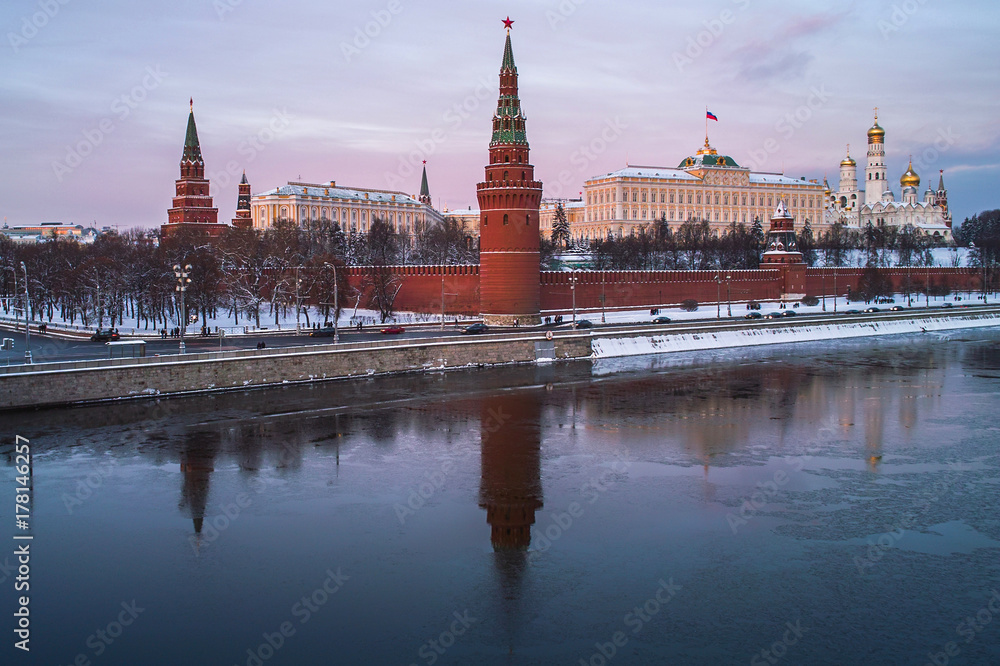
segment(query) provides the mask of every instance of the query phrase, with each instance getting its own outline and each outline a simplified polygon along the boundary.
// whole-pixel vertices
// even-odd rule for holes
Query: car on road
[[[489,332],[489,326],[483,323],[475,323],[465,328],[462,332],[462,334],[481,334]]]
[[[856,309],[850,309],[843,311],[843,313],[841,314],[848,315],[853,315],[860,314],[860,311]]]
[[[380,332],[381,334],[390,335],[402,334],[405,330],[403,326],[394,325],[382,328]]]
[[[662,324],[671,323],[671,318],[664,316],[660,316],[653,319],[651,323],[658,324]]]
[[[576,329],[593,328],[593,323],[586,319],[580,319],[574,324],[574,328]]]
[[[310,337],[333,337],[336,333],[336,329],[332,326],[324,326],[324,327],[314,330],[310,333]]]
[[[744,316],[745,319],[759,319],[763,318],[763,316],[760,312],[752,311],[751,311]]]
[[[765,320],[766,319],[774,319],[781,318],[783,315],[781,311],[774,311],[776,312],[771,312],[764,315]]]
[[[890,308],[888,309],[891,311],[902,311],[906,309],[902,306],[897,305]]]
[[[113,329],[97,329],[90,339],[95,342],[101,342],[116,341],[120,340],[120,336],[116,329],[112,328]]]
[[[880,308],[874,307],[868,307],[863,310],[864,313],[876,313],[881,312]]]
[[[792,317],[797,316],[797,312],[793,310],[786,310],[780,314],[783,317]]]
[[[949,302],[945,302],[947,303],[943,303],[941,307],[946,308],[952,308],[953,306],[953,304]]]

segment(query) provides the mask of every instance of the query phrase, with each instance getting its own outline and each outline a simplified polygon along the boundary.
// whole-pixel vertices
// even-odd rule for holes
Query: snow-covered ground
[[[958,316],[943,318],[917,314],[907,319],[881,319],[876,315],[861,321],[832,321],[798,326],[750,327],[735,330],[713,331],[613,338],[596,337],[591,341],[594,358],[604,358],[751,346],[915,333],[943,336],[945,331],[961,329],[1000,326],[1000,315],[969,312]]]

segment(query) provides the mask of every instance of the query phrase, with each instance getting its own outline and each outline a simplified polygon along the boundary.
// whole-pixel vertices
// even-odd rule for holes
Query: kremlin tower
[[[759,268],[778,268],[782,275],[782,300],[799,300],[805,296],[806,265],[803,260],[803,254],[798,251],[796,236],[794,229],[794,217],[789,213],[785,200],[781,200],[772,216],[765,249]]]
[[[165,238],[180,230],[192,230],[201,235],[219,236],[228,225],[218,223],[218,209],[213,207],[213,202],[209,191],[210,185],[208,180],[204,178],[205,167],[201,152],[193,111],[193,100],[192,98],[183,152],[180,164],[180,177],[176,182],[176,195],[168,212],[168,223],[161,226],[161,236]]]
[[[239,185],[238,200],[236,211],[236,216],[232,221],[233,227],[244,229],[248,229],[252,228],[251,208],[251,190],[244,171]]]
[[[497,325],[531,325],[540,323],[539,210],[543,183],[534,180],[533,167],[529,162],[529,148],[525,130],[525,119],[518,97],[518,77],[511,46],[510,29],[513,22],[509,18],[504,21],[507,33],[501,68],[498,106],[493,119],[492,136],[489,148],[489,165],[485,167],[486,180],[476,185],[480,212],[480,309],[485,323]]]

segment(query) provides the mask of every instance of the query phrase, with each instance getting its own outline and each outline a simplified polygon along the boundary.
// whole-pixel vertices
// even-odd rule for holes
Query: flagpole
[[[707,121],[708,119],[708,112],[707,107],[706,105],[705,112],[705,125],[706,143],[706,147],[709,143],[708,138],[708,133],[707,129],[708,125]]]

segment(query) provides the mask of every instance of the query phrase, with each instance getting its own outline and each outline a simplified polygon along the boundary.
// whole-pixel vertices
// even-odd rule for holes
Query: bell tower
[[[531,325],[540,323],[539,210],[543,183],[534,180],[533,167],[529,161],[529,146],[526,138],[525,121],[518,96],[518,75],[513,56],[510,35],[512,21],[508,18],[504,22],[507,32],[501,68],[498,106],[492,121],[492,136],[489,148],[489,163],[485,168],[486,180],[477,184],[477,196],[480,209],[480,309],[485,323],[495,325]]]

